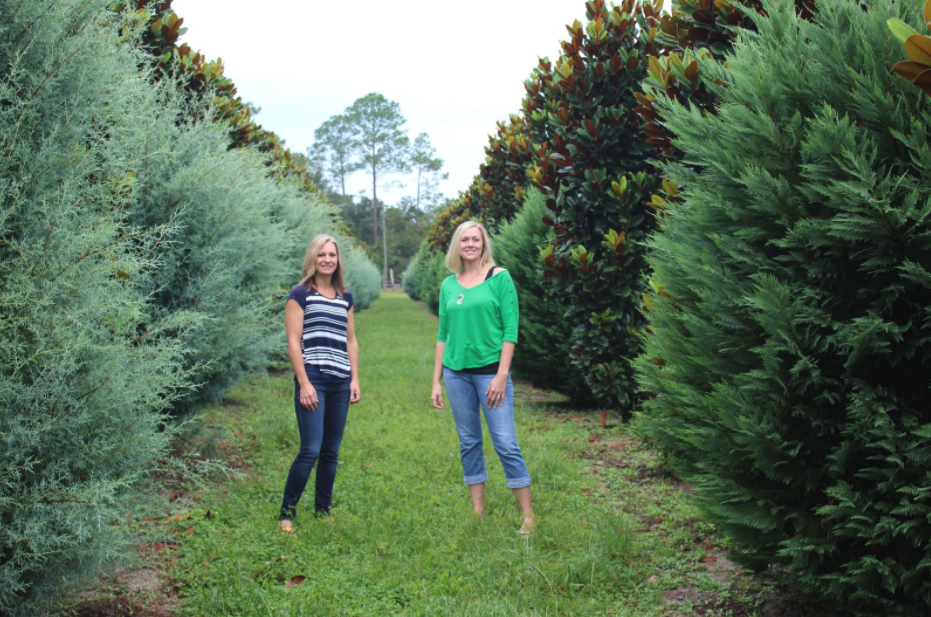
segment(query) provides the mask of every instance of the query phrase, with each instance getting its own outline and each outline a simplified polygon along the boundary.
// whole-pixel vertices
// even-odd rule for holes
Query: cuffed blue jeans
[[[504,402],[495,409],[488,408],[485,392],[494,375],[473,374],[444,368],[443,378],[458,432],[465,484],[469,485],[485,483],[488,479],[483,453],[481,416],[483,412],[493,445],[504,469],[508,487],[514,489],[530,486],[531,480],[517,441],[514,422],[514,397],[512,381],[508,375]]]
[[[292,519],[295,515],[297,506],[316,462],[316,468],[314,512],[323,513],[329,511],[332,501],[332,492],[337,470],[339,450],[347,419],[350,393],[350,379],[341,381],[318,381],[313,384],[318,397],[318,407],[312,411],[302,406],[299,399],[300,389],[295,382],[295,408],[300,437],[300,449],[291,466],[286,482],[280,514],[281,519]]]

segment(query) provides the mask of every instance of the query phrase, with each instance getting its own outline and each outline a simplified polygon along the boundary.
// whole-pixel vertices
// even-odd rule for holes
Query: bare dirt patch
[[[200,501],[201,490],[183,475],[165,474],[158,479],[162,515],[145,517],[134,522],[139,531],[138,557],[132,565],[101,576],[93,583],[80,590],[58,610],[55,617],[172,617],[183,604],[179,595],[180,582],[170,578],[175,552],[181,548],[191,529],[187,521],[192,518],[185,510]],[[200,457],[223,461],[228,471],[248,474],[251,457],[258,448],[257,437],[242,430],[239,418],[256,410],[249,400],[227,398],[219,402],[224,414],[232,418],[232,433],[219,429],[215,419],[209,413],[194,421],[188,434],[180,436],[175,451],[176,457],[185,458],[188,452],[198,452]],[[210,479],[223,484],[226,479]]]
[[[171,617],[180,603],[177,597],[178,587],[170,579],[167,573],[170,562],[169,547],[164,543],[151,543],[142,546],[138,566],[115,570],[112,574],[101,576],[93,586],[79,593],[72,603],[57,613],[58,617]]]

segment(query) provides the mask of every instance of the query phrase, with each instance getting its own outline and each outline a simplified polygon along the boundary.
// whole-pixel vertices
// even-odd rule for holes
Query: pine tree
[[[644,354],[636,361],[641,389],[654,394],[637,418],[640,431],[665,453],[674,470],[697,487],[699,500],[711,519],[735,541],[745,562],[759,569],[785,573],[790,580],[826,598],[845,615],[927,615],[931,609],[931,357],[931,118],[921,92],[888,72],[902,52],[891,45],[885,21],[897,16],[914,25],[920,15],[914,3],[821,0],[810,23],[789,4],[766,1],[755,33],[741,32],[723,64],[703,55],[699,68],[718,103],[713,115],[659,94],[654,101],[684,156],[684,164],[668,164],[665,171],[682,189],[679,203],[668,202],[648,260],[654,273]]]

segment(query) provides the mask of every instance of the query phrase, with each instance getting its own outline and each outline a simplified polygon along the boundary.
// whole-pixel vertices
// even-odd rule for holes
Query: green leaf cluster
[[[931,421],[928,384],[931,380],[931,233],[931,142],[922,93],[890,75],[888,18],[912,20],[907,3],[820,0],[810,21],[791,4],[764,1],[754,32],[739,33],[725,63],[700,55],[697,66],[717,103],[712,114],[657,90],[654,102],[684,160],[667,164],[664,170],[680,188],[677,200],[667,201],[659,230],[648,244],[653,281],[643,354],[635,362],[641,389],[653,393],[638,416],[638,429],[666,454],[675,472],[698,488],[697,498],[713,521],[734,540],[744,561],[757,569],[778,573],[850,615],[927,615],[931,609]]]
[[[593,405],[594,400],[584,378],[572,361],[571,349],[574,335],[571,325],[563,317],[564,311],[559,304],[546,300],[546,287],[540,263],[540,253],[554,235],[552,228],[542,222],[547,211],[544,197],[534,188],[527,191],[524,205],[515,218],[501,227],[494,239],[495,258],[499,265],[508,269],[517,290],[520,309],[520,351],[514,357],[512,366],[518,377],[528,380],[536,386],[554,390],[570,397],[576,404]]]
[[[653,53],[660,5],[629,0],[611,8],[600,0],[587,2],[587,25],[577,22],[568,28],[572,38],[562,44],[563,53],[555,63],[543,60],[528,82],[524,108],[534,144],[540,144],[528,173],[535,186],[545,195],[551,214],[543,219],[556,233],[543,254],[543,268],[551,296],[564,305],[566,317],[575,332],[571,350],[573,361],[597,399],[605,405],[630,410],[636,402],[637,388],[628,362],[640,351],[636,332],[641,322],[639,306],[644,287],[645,255],[644,242],[656,220],[647,202],[661,182],[650,160],[657,155],[640,126],[635,93],[646,74],[648,56]]]

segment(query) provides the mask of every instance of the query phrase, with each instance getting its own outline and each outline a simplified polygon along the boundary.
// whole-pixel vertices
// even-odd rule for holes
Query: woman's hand
[[[349,403],[352,404],[359,402],[361,395],[359,385],[357,380],[352,380],[350,384],[350,398]]]
[[[304,408],[314,411],[317,407],[318,403],[318,399],[316,391],[309,381],[305,384],[300,385],[299,401]]]
[[[490,383],[486,390],[486,396],[487,406],[492,409],[495,409],[499,406],[504,403],[507,384],[507,375],[497,375],[497,373]]]
[[[443,409],[444,407],[443,395],[442,386],[438,383],[434,383],[432,388],[432,392],[431,397],[433,405],[436,409]]]

